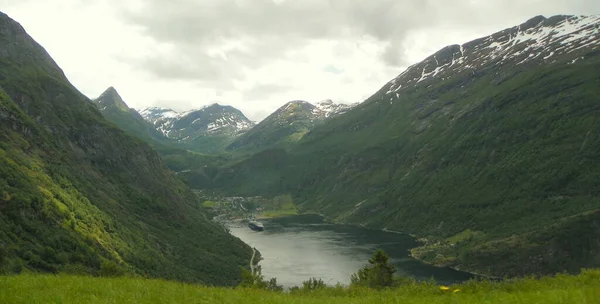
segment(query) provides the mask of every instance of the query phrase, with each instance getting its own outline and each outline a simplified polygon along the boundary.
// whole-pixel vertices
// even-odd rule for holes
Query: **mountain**
[[[0,12],[0,273],[38,272],[84,274],[108,276],[123,274],[222,285],[235,285],[239,280],[239,269],[247,265],[252,252],[248,246],[208,219],[201,209],[199,198],[167,169],[158,155],[150,146],[129,136],[105,120],[94,104],[69,83],[63,72],[43,48],[33,40],[19,24]],[[126,108],[114,90],[109,89],[100,99],[101,108],[110,107],[126,112]]]
[[[168,140],[164,135],[155,129],[153,125],[144,120],[144,119],[135,109],[129,108],[118,93],[113,87],[110,87],[93,101],[106,119],[111,122],[115,123],[118,127],[122,129],[128,134],[146,141],[150,143],[159,142],[164,142]]]
[[[211,181],[201,185],[234,192],[238,195],[279,195],[289,192],[301,211],[324,214],[334,221],[388,229],[414,234],[424,242],[421,248],[413,250],[413,255],[433,263],[500,277],[563,272],[576,272],[585,267],[600,267],[600,193],[596,182],[600,179],[600,127],[598,123],[600,115],[600,16],[556,16],[549,18],[538,16],[522,24],[464,44],[448,46],[409,68],[386,84],[368,99],[346,113],[317,126],[289,149],[269,149],[222,169]]]
[[[176,141],[185,147],[195,151],[211,153],[222,152],[223,148],[233,140],[233,138],[253,127],[254,123],[247,118],[242,112],[235,108],[230,106],[223,106],[215,103],[200,109],[179,113],[167,108],[152,107],[141,110],[140,113],[145,120],[151,123],[165,136]]]
[[[190,146],[187,142],[182,142],[168,138],[156,129],[154,125],[144,119],[135,109],[129,108],[113,87],[110,87],[99,97],[93,101],[106,119],[117,126],[130,136],[135,137],[148,143],[156,150],[167,167],[177,173],[182,172],[193,172],[203,177],[206,173],[208,164],[213,165],[230,161],[230,157],[223,155],[209,155],[188,150]],[[158,108],[150,108],[143,111],[150,121],[155,120],[164,119],[170,116],[174,117],[179,115],[170,109]],[[229,136],[225,139],[206,136],[201,141],[207,145],[216,141],[223,140],[229,140]],[[202,148],[199,148],[200,152],[221,151],[215,146]]]
[[[297,100],[288,102],[251,129],[234,140],[227,148],[227,150],[253,150],[262,149],[279,145],[296,142],[316,126],[324,122],[326,119],[334,117],[344,113],[356,105],[336,104],[329,100],[322,101],[314,105],[306,101]]]
[[[333,117],[340,115],[345,113],[352,108],[358,105],[360,103],[346,104],[342,103],[336,104],[331,99],[327,99],[322,101],[315,104],[315,107],[320,111],[316,111],[316,115],[326,118]]]

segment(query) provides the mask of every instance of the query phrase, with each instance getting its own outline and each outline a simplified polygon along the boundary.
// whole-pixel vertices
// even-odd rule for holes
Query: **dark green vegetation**
[[[106,276],[126,274],[132,276],[157,277],[209,284],[234,285],[239,281],[239,267],[246,265],[251,255],[250,248],[207,219],[200,209],[201,202],[190,189],[172,175],[154,150],[141,141],[128,136],[105,120],[93,104],[73,87],[45,50],[29,37],[19,24],[0,12],[0,273],[17,273],[35,271],[53,273],[89,274]],[[1,290],[6,291],[4,281]]]
[[[242,269],[242,280],[238,286],[244,288],[248,288],[264,290],[273,291],[283,291],[283,286],[277,284],[277,278],[271,278],[267,281],[262,274],[261,267],[257,266],[253,271]]]
[[[182,142],[166,137],[155,128],[151,123],[146,121],[136,110],[129,107],[114,88],[110,87],[103,94],[93,101],[96,105],[106,120],[113,123],[127,134],[144,141],[151,145],[159,154],[169,169],[178,172],[185,171],[193,174],[189,179],[207,178],[206,175],[210,173],[210,169],[205,168],[205,164],[209,163],[215,166],[223,166],[232,160],[233,156],[224,156],[206,154],[194,151],[203,151],[210,153],[217,151],[223,151],[226,144],[232,141],[231,137],[215,136],[197,136],[203,138]],[[177,123],[185,125],[185,121]]]
[[[48,302],[81,304],[88,303],[254,303],[266,304],[277,303],[301,303],[312,304],[323,303],[346,304],[350,303],[371,304],[401,303],[428,304],[454,303],[469,304],[494,303],[596,303],[600,296],[600,271],[586,271],[577,276],[562,275],[539,279],[524,279],[502,282],[474,281],[451,286],[447,291],[432,283],[408,283],[394,289],[376,290],[360,287],[345,288],[341,286],[313,289],[300,289],[287,293],[245,288],[221,288],[200,286],[166,281],[128,278],[96,278],[61,275],[57,276],[24,275],[7,277],[0,277],[0,303],[44,303]]]
[[[465,76],[434,84],[427,90],[406,90],[394,104],[379,100],[377,94],[362,107],[310,134],[296,151],[298,160],[291,169],[299,178],[296,182],[304,187],[305,191],[296,193],[304,210],[318,210],[342,220],[414,233],[435,241],[440,237],[449,237],[468,229],[481,232],[480,236],[463,240],[452,250],[448,263],[497,275],[514,275],[530,273],[549,273],[566,269],[576,271],[582,266],[599,266],[600,232],[600,201],[597,182],[600,178],[600,167],[596,160],[600,154],[600,127],[598,118],[600,113],[600,58],[596,56],[573,65],[532,66],[499,85],[490,85],[495,75],[483,73],[478,77]],[[465,90],[455,90],[466,81]],[[426,101],[432,102],[429,106],[419,107]],[[422,124],[426,124],[426,130],[420,130]]]
[[[195,180],[194,187],[215,189],[245,196],[291,194],[300,212],[322,213],[335,221],[359,224],[411,233],[423,238],[425,247],[413,252],[417,256],[431,262],[495,276],[518,276],[532,274],[549,274],[563,271],[576,272],[583,267],[600,267],[600,162],[600,51],[593,43],[568,53],[557,52],[548,60],[537,57],[521,63],[530,53],[523,52],[527,43],[516,44],[513,55],[504,60],[500,55],[486,63],[480,60],[493,50],[484,46],[491,41],[483,38],[464,45],[447,47],[403,74],[404,86],[388,95],[391,82],[359,106],[314,128],[295,145],[264,150],[243,161],[214,170],[213,179]],[[418,83],[417,79],[436,68],[436,62],[454,62],[464,53],[477,57],[458,66],[472,65],[478,68],[452,69]],[[565,17],[542,18],[538,17],[520,27],[497,33],[492,37],[509,37],[534,26],[552,26]],[[545,55],[564,46],[559,42],[544,50]]]
[[[317,125],[325,122],[325,117],[316,116],[314,111],[318,111],[315,106],[305,101],[292,101],[287,103],[244,134],[237,138],[226,149],[232,151],[238,150],[253,151],[282,146],[283,147],[288,146],[300,140],[303,136]]]
[[[369,265],[366,266],[360,269],[356,274],[352,275],[351,281],[353,285],[357,285],[372,288],[385,288],[394,286],[395,281],[394,279],[395,267],[389,263],[389,257],[383,250],[378,249],[369,260]]]

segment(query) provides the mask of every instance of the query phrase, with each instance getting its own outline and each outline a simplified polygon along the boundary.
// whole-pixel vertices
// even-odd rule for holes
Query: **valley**
[[[291,101],[251,128],[231,139],[218,155],[192,155],[183,151],[163,155],[167,165],[179,172],[177,176],[192,188],[228,196],[275,198],[288,195],[295,205],[293,213],[322,214],[333,222],[400,231],[428,240],[411,254],[429,263],[498,277],[553,273],[559,271],[577,272],[580,268],[597,266],[599,202],[594,182],[598,171],[594,160],[600,141],[597,133],[599,40],[592,38],[600,21],[597,17],[556,16],[549,18],[538,16],[522,24],[464,44],[448,46],[403,72],[362,103],[340,108],[327,115],[323,104],[313,105],[304,101]],[[534,51],[545,56],[525,56]]]
[[[170,293],[173,302],[192,300],[199,289],[212,301],[267,297],[274,303],[315,292],[315,303],[332,297],[375,302],[380,295],[391,296],[395,289],[410,292],[395,299],[417,302],[419,294],[441,303],[462,296],[474,301],[506,299],[517,293],[523,303],[552,293],[551,301],[596,299],[600,262],[600,95],[600,16],[557,15],[550,17],[536,16],[520,24],[460,45],[449,45],[407,68],[361,102],[282,100],[282,105],[261,121],[253,121],[234,106],[215,103],[180,112],[164,107],[131,108],[112,85],[92,100],[77,89],[46,50],[31,37],[19,23],[0,12],[0,276],[0,280],[11,292],[0,291],[0,301],[20,302],[18,294],[29,293],[28,281],[45,287],[38,294],[77,303],[83,298],[70,292],[83,288],[77,282],[82,279],[125,289],[148,285],[188,292],[186,300]],[[383,291],[370,289],[375,276],[358,271],[368,261],[379,272],[381,265],[395,269]],[[264,232],[250,231],[245,222],[250,216],[264,223]],[[126,296],[94,290],[94,296],[109,302]],[[375,262],[379,248],[384,250],[385,263]],[[276,293],[279,283],[289,290],[287,295]],[[321,287],[309,287],[313,279],[323,279]],[[253,270],[256,253],[262,274]],[[452,296],[447,285],[464,291]],[[202,285],[176,285],[158,279]],[[581,293],[572,293],[575,287],[585,285]],[[504,278],[502,282],[484,280]]]

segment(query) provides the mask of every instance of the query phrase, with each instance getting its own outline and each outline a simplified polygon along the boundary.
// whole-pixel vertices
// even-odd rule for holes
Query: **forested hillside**
[[[0,12],[0,273],[19,273],[24,271],[63,272],[78,274],[130,274],[220,285],[232,285],[238,282],[240,267],[247,265],[251,252],[249,247],[207,219],[198,206],[198,199],[188,187],[174,177],[149,145],[129,136],[106,121],[94,105],[70,84],[61,70],[43,48],[30,38],[20,25]]]

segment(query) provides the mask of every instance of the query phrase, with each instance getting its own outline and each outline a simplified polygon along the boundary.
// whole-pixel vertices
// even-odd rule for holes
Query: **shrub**
[[[106,260],[101,263],[99,274],[102,277],[115,277],[124,275],[124,272],[122,268],[112,261],[110,261]]]

